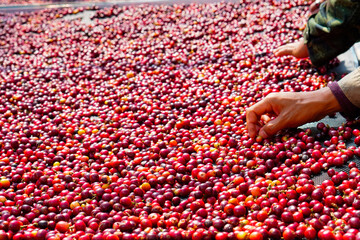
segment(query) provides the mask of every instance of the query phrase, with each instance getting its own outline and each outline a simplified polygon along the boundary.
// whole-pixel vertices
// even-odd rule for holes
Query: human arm
[[[247,126],[250,137],[254,138],[257,134],[264,138],[270,137],[282,129],[287,128],[296,127],[306,123],[319,120],[329,114],[337,112],[342,112],[344,116],[352,118],[360,116],[360,67],[351,73],[342,78],[339,82],[330,83],[327,87],[311,92],[283,92],[270,94],[259,102],[247,109],[246,114]],[[275,118],[270,120],[271,115]],[[264,119],[264,124],[260,121]]]
[[[303,38],[300,39],[300,40],[294,43],[291,43],[281,46],[276,49],[275,48],[274,54],[277,56],[291,55],[297,58],[304,58],[309,57],[309,54],[308,49],[305,43]]]
[[[356,41],[360,40],[360,13],[360,1],[344,0],[328,0],[320,5],[318,13],[311,16],[308,20],[307,25],[304,31],[304,38],[296,43],[298,48],[306,46],[311,62],[316,66],[320,66],[326,63],[351,47]],[[289,55],[298,56],[291,51],[286,50],[295,43],[291,43],[280,47],[273,52],[278,56]],[[304,55],[300,57],[308,57]]]
[[[312,63],[317,66],[323,65],[340,54],[344,52],[351,47],[354,43],[360,39],[360,18],[358,17],[360,13],[360,2],[349,0],[329,0],[319,6],[319,12],[309,17],[304,33],[304,42],[308,48],[310,58]]]
[[[283,92],[270,94],[261,101],[247,109],[246,113],[247,127],[250,137],[254,138],[257,134],[264,138],[267,138],[273,135],[282,129],[296,127],[309,122],[320,120],[327,115],[341,110],[340,105],[330,89],[327,87],[311,92]],[[261,119],[265,119],[265,124],[261,125]],[[276,117],[271,120],[267,114]]]

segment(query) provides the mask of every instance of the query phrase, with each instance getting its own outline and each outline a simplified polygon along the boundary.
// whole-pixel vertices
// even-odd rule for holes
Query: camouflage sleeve
[[[349,48],[360,39],[360,0],[328,0],[320,5],[319,13],[310,16],[306,27],[304,31],[304,38],[308,48],[311,61],[314,65],[319,66],[324,64]]]

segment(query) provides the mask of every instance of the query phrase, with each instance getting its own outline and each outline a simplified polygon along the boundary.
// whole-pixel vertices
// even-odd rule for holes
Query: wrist
[[[326,87],[315,91],[307,92],[301,92],[298,96],[298,101],[299,100],[298,104],[303,106],[302,109],[306,109],[306,113],[302,113],[310,116],[311,121],[315,121],[319,120],[328,115],[341,111],[341,107],[339,103],[336,98],[328,87]]]
[[[322,88],[314,92],[315,95],[319,102],[322,102],[322,104],[321,104],[324,109],[324,113],[329,114],[330,114],[342,111],[341,105],[340,104],[335,96],[329,87],[324,87],[326,88]]]

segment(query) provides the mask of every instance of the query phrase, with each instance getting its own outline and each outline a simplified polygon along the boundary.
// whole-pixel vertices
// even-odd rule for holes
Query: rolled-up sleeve
[[[309,51],[309,55],[312,62],[315,66],[320,66],[326,63],[341,53],[345,52],[348,49],[356,42],[360,40],[360,0],[328,0],[321,5],[318,13],[311,16],[308,20],[307,25],[304,31],[304,39]]]
[[[360,67],[355,70],[347,75],[338,82],[334,82],[329,84],[328,86],[338,101],[343,110],[344,115],[347,117],[354,118],[360,116]]]

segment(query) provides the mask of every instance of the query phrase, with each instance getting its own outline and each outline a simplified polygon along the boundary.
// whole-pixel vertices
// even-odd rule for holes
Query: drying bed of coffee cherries
[[[69,21],[60,18],[86,9],[55,9],[26,13],[0,14],[0,239],[94,240],[143,239],[251,239],[359,239],[360,217],[360,174],[355,159],[359,152],[360,132],[357,122],[349,121],[336,128],[319,123],[316,129],[285,130],[271,139],[250,139],[246,129],[245,110],[271,92],[284,91],[311,91],[325,86],[339,76],[312,67],[309,60],[275,56],[271,53],[276,47],[300,38],[309,6],[300,1],[276,1],[262,0],[233,3],[115,6],[98,10],[91,24],[84,24],[78,19]],[[317,185],[311,178],[327,173],[328,179]],[[335,170],[335,166],[349,166],[349,172]]]
[[[3,0],[0,2],[0,6],[11,5],[30,5],[47,4],[57,4],[66,3],[85,2],[106,2],[106,0]]]

